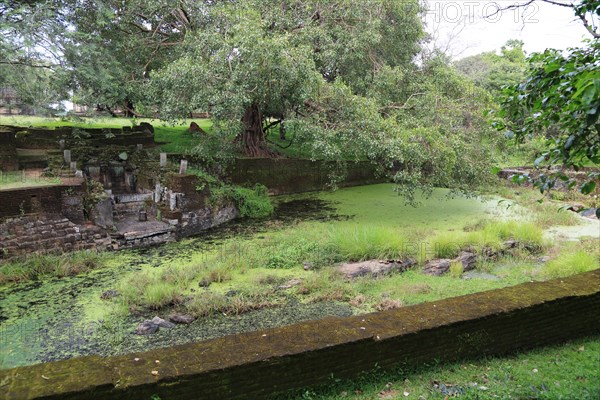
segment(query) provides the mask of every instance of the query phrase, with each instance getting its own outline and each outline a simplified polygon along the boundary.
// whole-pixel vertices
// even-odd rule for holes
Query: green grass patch
[[[32,254],[22,258],[11,259],[0,264],[0,283],[19,282],[35,279],[40,279],[50,277],[65,277],[87,272],[104,267],[105,266],[106,254],[93,251],[79,251],[71,253],[58,255],[51,254],[47,255]]]
[[[559,278],[600,268],[600,262],[598,254],[594,254],[584,250],[566,250],[560,254],[554,259],[545,264],[541,272],[543,277],[550,278]]]
[[[570,399],[591,400],[600,398],[600,369],[598,369],[598,354],[600,354],[600,337],[592,337],[560,345],[519,353],[514,356],[498,358],[485,358],[445,364],[434,363],[418,368],[399,368],[389,371],[376,370],[363,373],[358,378],[350,380],[333,379],[327,385],[315,390],[302,390],[296,395],[287,399],[307,400],[318,399],[322,400],[405,399],[447,399],[451,398],[479,400],[493,399]]]

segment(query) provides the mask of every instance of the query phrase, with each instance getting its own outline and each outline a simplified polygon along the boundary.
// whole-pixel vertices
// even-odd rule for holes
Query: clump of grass
[[[355,298],[357,294],[351,284],[342,281],[334,271],[320,271],[313,274],[304,279],[297,289],[297,294],[307,296],[309,302],[330,301],[349,301]]]
[[[542,276],[549,278],[554,278],[563,277],[600,268],[600,262],[598,256],[582,250],[578,250],[574,251],[568,251],[561,254],[556,258],[545,264],[541,272]]]
[[[450,276],[454,277],[455,278],[460,278],[464,272],[464,268],[461,262],[453,261],[450,266],[449,271]]]
[[[400,308],[404,306],[403,302],[400,300],[388,299],[384,299],[377,304],[373,307],[378,311],[384,311],[396,309]]]
[[[144,290],[142,301],[146,306],[152,309],[157,310],[169,305],[177,304],[182,302],[180,291],[180,289],[176,284],[164,282],[156,282],[146,287]]]
[[[491,223],[485,226],[483,231],[492,235],[501,240],[507,240],[512,239],[527,247],[535,249],[540,249],[544,247],[543,231],[540,227],[533,223],[526,223],[514,221],[504,221]]]
[[[206,317],[217,313],[237,315],[251,311],[278,305],[277,299],[272,298],[273,291],[245,290],[238,293],[233,296],[229,296],[218,293],[207,291],[198,294],[185,304],[186,311],[198,317]]]
[[[22,258],[7,261],[0,266],[0,283],[16,282],[20,282],[48,277],[62,277],[71,276],[97,269],[105,266],[105,255],[96,251],[88,250],[58,255],[48,254],[49,255],[32,254]]]
[[[491,250],[495,252],[501,249],[505,241],[511,239],[518,241],[523,247],[533,250],[540,250],[545,246],[542,230],[532,223],[522,223],[514,221],[505,221],[503,222],[493,222],[482,225],[482,229],[465,232],[451,232],[441,233],[435,236],[426,246],[422,246],[420,256],[420,261],[423,262],[430,258],[440,258],[451,259],[456,257],[463,250],[469,249],[480,253],[484,253]]]
[[[433,258],[455,258],[460,252],[463,249],[469,244],[469,240],[472,237],[462,232],[453,231],[439,234],[432,239],[424,249],[421,254],[421,262],[425,259],[429,258],[430,252],[433,256]]]
[[[406,255],[407,251],[407,242],[405,237],[401,233],[394,229],[382,226],[371,226],[339,225],[330,229],[328,233],[326,247],[335,252],[342,260],[357,261],[361,261],[369,259],[399,259]]]

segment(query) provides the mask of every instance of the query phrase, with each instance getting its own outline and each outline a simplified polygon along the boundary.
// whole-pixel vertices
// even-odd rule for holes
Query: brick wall
[[[327,383],[332,378],[351,378],[376,366],[383,369],[399,366],[417,366],[427,362],[456,360],[485,355],[501,355],[532,347],[557,343],[582,336],[600,334],[600,269],[571,277],[544,282],[531,283],[366,315],[343,318],[333,318],[220,338],[202,342],[107,358],[92,356],[1,371],[4,377],[0,399],[147,399],[154,395],[164,399],[261,399],[274,397],[290,390]],[[157,369],[158,375],[150,374]]]
[[[0,170],[5,171],[13,171],[18,169],[18,160],[15,143],[14,134],[10,131],[5,131],[0,128]]]
[[[90,249],[106,249],[111,242],[110,236],[102,229],[93,225],[80,226],[75,224],[60,214],[47,214],[9,218],[0,222],[0,259],[35,253],[49,253],[53,252],[60,253],[77,250]]]
[[[0,190],[0,218],[6,217],[19,216],[24,214],[39,213],[60,214],[63,209],[63,197],[70,193],[82,193],[83,189],[83,184],[75,184],[71,185],[59,185],[40,187],[23,188],[6,190]]]
[[[236,159],[227,171],[228,175],[232,182],[237,184],[260,183],[266,186],[274,194],[285,194],[321,190],[331,182],[330,174],[334,169],[334,163],[301,159]],[[360,162],[356,163],[348,163],[345,178],[339,185],[343,187],[385,182],[386,178],[377,178],[375,165],[368,162]]]

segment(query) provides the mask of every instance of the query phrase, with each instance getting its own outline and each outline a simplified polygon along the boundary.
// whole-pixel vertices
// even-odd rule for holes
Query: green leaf
[[[582,194],[589,194],[593,192],[596,186],[596,182],[594,181],[588,181],[581,185],[581,187],[580,190]]]

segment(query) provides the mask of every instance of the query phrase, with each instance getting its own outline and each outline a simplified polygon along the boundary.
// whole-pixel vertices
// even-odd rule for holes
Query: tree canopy
[[[486,130],[483,110],[490,102],[488,94],[455,71],[444,54],[433,54],[419,63],[414,62],[426,37],[421,18],[422,9],[418,0],[368,0],[362,1],[264,0],[194,1],[154,0],[50,1],[41,0],[22,3],[12,2],[0,10],[3,47],[10,47],[8,64],[33,68],[43,62],[58,86],[71,90],[77,103],[102,106],[108,110],[117,106],[136,114],[158,113],[162,119],[177,120],[196,110],[208,111],[213,118],[215,135],[223,135],[224,141],[235,137],[247,156],[274,156],[266,143],[265,128],[284,121],[294,141],[308,149],[312,157],[337,161],[341,173],[345,161],[367,159],[379,164],[382,170],[393,175],[410,201],[414,188],[429,189],[436,184],[461,189],[472,188],[483,181],[487,148],[481,145]],[[43,15],[36,30],[23,21]],[[39,43],[52,42],[52,57]]]

